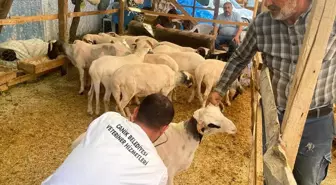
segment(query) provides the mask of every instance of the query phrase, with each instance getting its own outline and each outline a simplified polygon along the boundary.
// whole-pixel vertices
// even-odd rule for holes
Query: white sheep
[[[121,67],[115,71],[110,82],[111,87],[113,90],[112,94],[120,111],[123,116],[126,116],[124,109],[130,101],[134,96],[143,97],[153,93],[161,92],[163,95],[168,96],[175,87],[179,85],[191,86],[192,84],[191,76],[188,72],[182,71],[176,72],[166,65],[162,64],[157,64],[144,63],[140,64],[128,64]],[[131,116],[128,108],[126,108],[127,116]]]
[[[75,40],[74,44],[69,44],[59,41],[50,41],[48,49],[48,56],[50,59],[54,59],[61,54],[65,54],[70,60],[74,66],[78,69],[80,78],[80,87],[79,94],[82,94],[84,91],[84,74],[85,70],[88,70],[91,65],[92,61],[102,56],[107,55],[122,56],[127,55],[131,53],[131,51],[128,46],[120,42],[94,45],[92,45],[80,40]]]
[[[88,93],[88,108],[87,112],[90,114],[93,114],[92,107],[92,101],[94,92],[96,95],[96,108],[95,113],[98,115],[100,111],[100,104],[99,100],[100,88],[100,83],[104,84],[105,90],[104,100],[109,99],[112,90],[109,86],[109,81],[114,72],[119,68],[124,65],[131,63],[142,63],[146,54],[151,50],[148,48],[138,48],[134,53],[124,56],[103,56],[92,62],[92,64],[89,70],[89,73],[91,77],[91,87]],[[105,105],[105,110],[108,109],[106,103],[108,103],[104,101]]]
[[[202,107],[206,107],[205,106],[208,96],[213,88],[217,83],[220,78],[222,72],[226,65],[226,63],[219,60],[212,59],[208,59],[203,63],[198,66],[195,71],[195,78],[197,89],[197,94],[199,99],[202,106]],[[242,93],[243,89],[238,80],[236,79],[230,87],[230,89],[226,94],[225,99],[225,103],[229,106],[231,105],[230,100],[233,96],[229,97],[231,93],[234,97],[236,94],[238,89],[238,93]],[[203,95],[203,97],[201,93],[201,85],[204,84],[205,86],[205,91]]]
[[[168,180],[167,185],[173,185],[173,181],[174,177],[177,173],[185,170],[189,168],[193,160],[195,151],[196,151],[203,137],[217,133],[221,133],[236,134],[237,129],[233,122],[224,116],[221,112],[218,106],[210,104],[208,106],[199,109],[195,111],[193,115],[190,119],[186,121],[182,121],[178,123],[170,123],[168,128],[165,132],[154,144],[158,153],[168,170]],[[72,142],[71,148],[74,149],[81,141],[85,136],[86,132],[84,132]]]
[[[222,133],[235,134],[237,129],[233,122],[224,116],[221,112],[218,106],[210,104],[203,108],[196,110],[191,118],[187,121],[183,121],[179,123],[171,123],[166,131],[154,144],[159,155],[163,161],[168,170],[168,181],[167,185],[173,185],[173,179],[176,174],[189,168],[193,160],[195,151],[196,151],[203,137],[217,133]]]
[[[166,41],[162,41],[155,45],[154,44],[153,52],[156,53],[160,52],[164,53],[169,52],[179,52],[177,51],[184,52],[196,52],[196,49],[194,49],[190,47],[186,47],[180,46],[176,44]]]

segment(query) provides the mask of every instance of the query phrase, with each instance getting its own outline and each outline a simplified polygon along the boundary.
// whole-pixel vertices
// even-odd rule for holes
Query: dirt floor
[[[77,78],[68,80],[64,77],[60,77],[58,73],[53,73],[34,83],[22,84],[15,87],[4,93],[0,97],[0,184],[13,185],[30,184],[39,184],[55,170],[63,161],[69,153],[71,142],[81,133],[85,131],[88,125],[94,118],[86,114],[87,104],[87,99],[85,95],[81,96],[77,94],[79,86]],[[175,185],[195,185],[248,184],[248,166],[249,162],[251,137],[250,130],[250,95],[248,92],[237,98],[224,114],[236,124],[238,131],[236,135],[217,134],[205,137],[196,153],[195,158],[189,170],[175,177]],[[196,100],[191,104],[186,104],[187,97],[190,93],[189,89],[178,89],[178,101],[174,103],[176,111],[175,123],[188,119],[199,105]],[[336,163],[332,163],[325,185],[336,184]]]

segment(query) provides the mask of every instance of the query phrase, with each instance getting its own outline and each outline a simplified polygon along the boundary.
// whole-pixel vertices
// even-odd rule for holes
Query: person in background
[[[263,56],[263,64],[269,68],[271,75],[271,81],[278,113],[279,122],[282,123],[288,100],[288,96],[300,53],[310,16],[311,16],[312,0],[266,0],[265,5],[269,10],[258,15],[254,21],[250,24],[245,37],[242,43],[232,55],[222,73],[218,83],[209,96],[209,101],[213,104],[217,105],[235,79],[240,75],[242,71],[250,62],[257,51],[261,52]],[[336,63],[336,23],[335,18],[332,19],[334,24],[324,55],[324,57],[317,81],[302,135],[293,171],[294,176],[298,185],[319,185],[326,178],[329,164],[331,163],[331,154],[332,142],[335,132],[333,105],[336,99],[336,87],[335,83]]]
[[[85,134],[79,137],[79,143],[56,171],[43,182],[42,185],[91,185],[95,184],[100,185],[128,185],[132,184],[143,185],[166,185],[167,181],[167,169],[158,154],[153,143],[164,133],[174,116],[174,110],[172,102],[164,95],[158,93],[152,94],[144,98],[139,107],[136,108],[130,120],[115,112],[109,112],[105,113],[93,121],[89,126]]]
[[[215,30],[214,31],[214,35],[216,35],[215,48],[220,50],[222,49],[221,44],[226,44],[229,48],[229,49],[227,54],[229,58],[236,49],[240,43],[240,35],[242,31],[242,26],[227,24],[216,24]],[[229,21],[234,22],[242,22],[241,16],[239,13],[231,11],[233,10],[232,4],[229,2],[227,2],[223,4],[224,13],[218,15],[217,20]]]
[[[172,21],[173,19],[174,18],[163,16],[158,16],[154,22],[154,26],[158,28],[172,28],[179,29],[181,28],[181,24]],[[178,14],[175,8],[171,9],[166,13],[171,14],[176,14],[176,15]]]

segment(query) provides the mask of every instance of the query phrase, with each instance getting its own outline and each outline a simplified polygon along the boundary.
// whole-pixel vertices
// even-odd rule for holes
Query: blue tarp
[[[202,9],[195,9],[195,16],[193,17],[200,18],[208,19],[212,20],[213,18],[213,13],[215,12],[211,11]],[[194,1],[192,0],[177,0],[177,2],[181,5],[193,6]],[[193,12],[192,8],[186,7],[184,7],[184,8],[191,16]],[[196,7],[203,7],[203,5],[196,1]],[[205,22],[203,23],[211,24],[213,23]]]

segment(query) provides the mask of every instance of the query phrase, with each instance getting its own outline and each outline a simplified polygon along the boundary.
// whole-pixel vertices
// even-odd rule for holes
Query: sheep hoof
[[[91,117],[93,115],[93,111],[92,110],[88,110],[87,112]]]
[[[84,91],[78,91],[80,92],[77,94],[82,95],[84,94]]]

